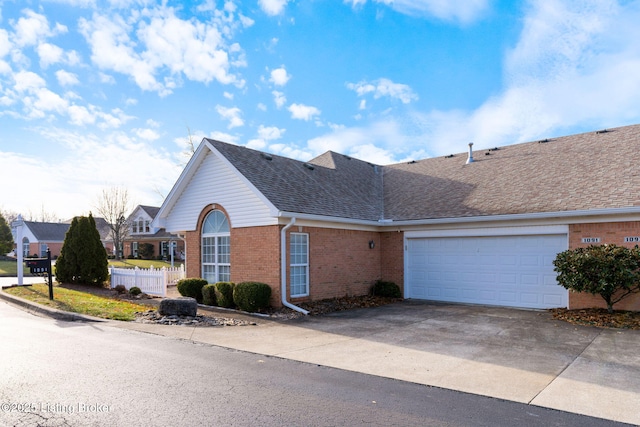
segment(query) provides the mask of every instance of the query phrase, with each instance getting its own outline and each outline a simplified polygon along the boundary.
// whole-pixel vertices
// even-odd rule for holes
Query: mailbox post
[[[44,275],[46,273],[48,278],[49,294],[49,299],[53,300],[52,270],[51,261],[51,253],[49,247],[47,250],[47,258],[39,258],[27,259],[26,264],[30,269],[31,274],[40,274]]]

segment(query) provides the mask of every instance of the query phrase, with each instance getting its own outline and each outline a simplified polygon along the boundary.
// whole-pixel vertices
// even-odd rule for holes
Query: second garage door
[[[567,249],[567,235],[554,235],[495,236],[412,238],[407,239],[406,298],[532,308],[567,307],[567,290],[558,285],[552,262],[558,253]]]

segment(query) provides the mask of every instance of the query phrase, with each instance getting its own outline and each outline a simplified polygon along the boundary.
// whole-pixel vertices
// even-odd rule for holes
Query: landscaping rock
[[[195,317],[197,313],[197,303],[196,299],[189,297],[180,297],[178,298],[171,298],[163,299],[160,303],[158,311],[160,315],[167,316],[188,316]]]

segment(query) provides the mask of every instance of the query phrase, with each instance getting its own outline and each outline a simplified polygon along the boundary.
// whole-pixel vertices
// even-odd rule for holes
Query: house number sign
[[[635,236],[631,237],[626,237],[624,238],[624,242],[627,242],[640,243],[640,237],[638,236]]]
[[[582,243],[600,243],[600,240],[602,240],[598,237],[584,237],[586,238],[582,238]]]

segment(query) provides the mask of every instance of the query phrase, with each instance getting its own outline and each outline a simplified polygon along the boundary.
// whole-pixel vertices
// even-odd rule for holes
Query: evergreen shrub
[[[187,278],[177,281],[177,290],[182,296],[195,298],[198,303],[202,303],[203,299],[202,288],[208,284],[207,280],[200,278]]]
[[[235,285],[233,291],[233,300],[240,310],[251,312],[256,312],[268,308],[271,295],[271,288],[268,284],[257,282],[243,282]]]

